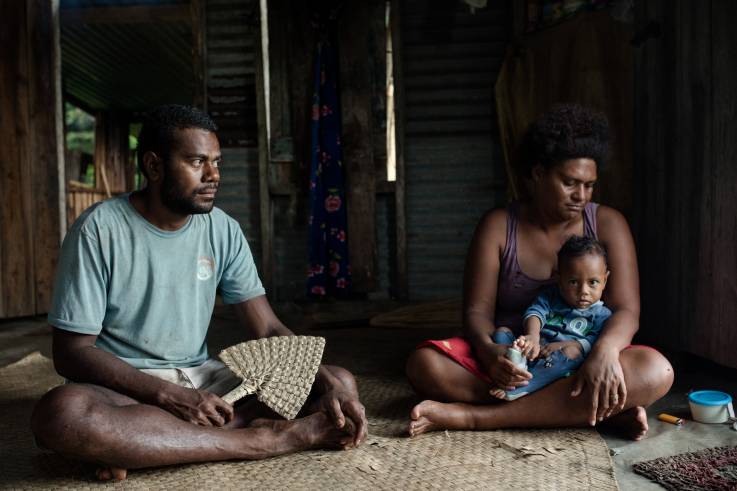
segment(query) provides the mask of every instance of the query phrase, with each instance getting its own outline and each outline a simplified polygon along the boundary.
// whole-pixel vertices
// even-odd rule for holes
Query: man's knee
[[[36,405],[31,416],[31,429],[38,443],[43,446],[52,450],[59,450],[60,445],[69,440],[69,433],[78,431],[78,426],[83,423],[84,415],[88,413],[90,405],[90,396],[74,384],[58,386],[45,394]]]
[[[354,376],[347,370],[339,366],[331,365],[326,365],[332,375],[333,374],[337,378],[338,378],[343,385],[350,387],[354,389],[357,387]]]

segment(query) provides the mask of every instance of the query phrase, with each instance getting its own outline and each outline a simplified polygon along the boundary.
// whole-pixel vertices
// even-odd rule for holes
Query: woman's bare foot
[[[425,400],[414,407],[411,411],[410,415],[411,419],[408,429],[408,433],[412,437],[429,432],[447,429],[460,430],[473,430],[473,420],[472,416],[469,412],[466,405],[458,403],[445,403],[429,400]]]
[[[269,428],[279,433],[284,432],[291,434],[301,449],[334,448],[345,449],[353,447],[353,434],[355,430],[351,421],[347,419],[343,429],[336,428],[332,421],[323,412],[318,412],[291,421],[262,418],[255,419],[249,424],[248,428]]]
[[[101,467],[96,470],[96,475],[99,480],[104,481],[111,481],[109,480],[120,481],[126,479],[127,475],[127,469],[112,467]]]
[[[648,430],[647,415],[645,409],[640,406],[636,406],[611,417],[601,424],[603,427],[624,434],[626,437],[636,441],[643,439],[646,435]]]

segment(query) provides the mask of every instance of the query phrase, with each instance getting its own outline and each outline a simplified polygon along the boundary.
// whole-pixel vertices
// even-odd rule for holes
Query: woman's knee
[[[441,401],[472,400],[476,394],[468,387],[458,381],[456,376],[452,376],[453,371],[448,369],[456,368],[455,363],[443,354],[431,348],[425,347],[416,350],[410,354],[406,366],[406,375],[415,392],[422,397]]]
[[[406,363],[406,374],[411,384],[415,387],[419,384],[423,385],[428,379],[432,380],[437,376],[438,354],[435,350],[429,348],[419,348],[411,353]]]
[[[670,389],[673,383],[674,378],[674,374],[672,366],[668,360],[659,352],[650,348],[638,347],[628,349],[624,352],[626,363],[626,368],[631,377],[636,377],[637,385],[649,401],[648,404],[654,402],[664,396]]]

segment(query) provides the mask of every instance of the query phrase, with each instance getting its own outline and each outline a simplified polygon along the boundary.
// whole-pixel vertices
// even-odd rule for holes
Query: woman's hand
[[[620,363],[618,350],[605,347],[599,348],[595,347],[590,354],[575,376],[574,388],[570,396],[577,397],[586,391],[590,398],[589,424],[593,426],[597,423],[608,417],[613,413],[621,411],[624,407],[627,395],[623,371]]]
[[[482,366],[491,379],[493,388],[498,388],[504,390],[513,390],[518,387],[527,385],[529,380],[532,376],[527,370],[519,368],[506,357],[507,345],[494,345],[487,348],[480,354],[479,359]]]

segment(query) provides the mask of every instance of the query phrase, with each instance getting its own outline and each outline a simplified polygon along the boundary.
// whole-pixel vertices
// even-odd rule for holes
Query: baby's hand
[[[565,341],[550,343],[541,347],[540,354],[542,357],[546,358],[556,351],[562,351],[565,357],[571,360],[579,358],[584,353],[580,343],[574,340],[568,340],[570,341]]]
[[[528,360],[534,360],[538,356],[540,349],[539,336],[529,334],[527,335],[519,336],[514,342],[512,346],[514,348],[521,352]]]

